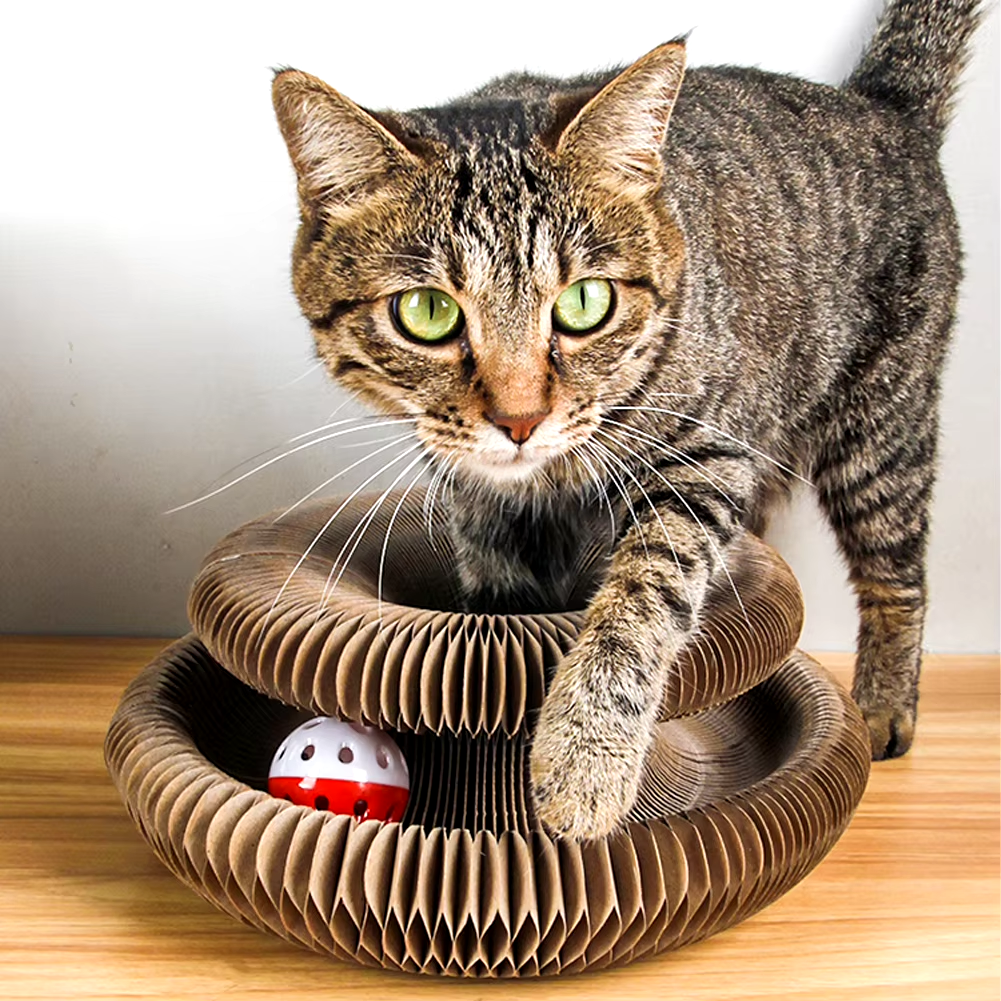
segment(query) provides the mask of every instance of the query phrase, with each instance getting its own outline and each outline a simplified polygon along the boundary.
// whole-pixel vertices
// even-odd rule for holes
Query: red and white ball
[[[400,821],[409,797],[409,774],[407,764],[400,749],[388,734],[374,727],[323,717],[317,717],[302,724],[288,735],[275,753],[269,773],[268,790],[272,795],[302,805],[353,816],[360,820]]]

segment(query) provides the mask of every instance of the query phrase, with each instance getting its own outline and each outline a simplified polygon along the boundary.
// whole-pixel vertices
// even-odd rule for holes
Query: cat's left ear
[[[317,78],[297,70],[285,70],[276,74],[273,84],[273,100],[278,122],[298,177],[300,197],[308,211],[320,203],[333,207],[346,207],[358,202],[381,187],[394,176],[415,166],[418,158],[371,114]]]
[[[677,40],[661,45],[626,68],[589,100],[562,132],[556,146],[557,157],[592,178],[616,190],[641,195],[660,185],[662,174],[661,150],[684,74],[686,53],[684,41]]]

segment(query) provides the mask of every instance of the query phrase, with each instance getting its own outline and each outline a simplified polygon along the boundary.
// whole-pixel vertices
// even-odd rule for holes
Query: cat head
[[[456,464],[461,474],[503,490],[535,489],[560,477],[588,480],[587,446],[606,408],[625,402],[664,359],[666,321],[676,313],[685,244],[659,193],[664,182],[661,149],[684,71],[684,45],[676,41],[662,45],[608,81],[581,80],[571,87],[530,78],[509,78],[443,108],[406,113],[368,112],[313,76],[292,69],[277,73],[274,83],[274,106],[297,175],[301,224],[293,255],[293,287],[332,377],[383,412],[414,416],[419,439],[432,454]]]

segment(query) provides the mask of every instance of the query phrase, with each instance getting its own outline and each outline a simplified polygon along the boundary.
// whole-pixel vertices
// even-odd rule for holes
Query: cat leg
[[[637,514],[637,522],[618,544],[606,581],[592,601],[578,642],[558,666],[537,722],[529,761],[536,815],[553,831],[572,840],[603,837],[619,827],[635,801],[669,673],[678,653],[693,633],[709,580],[723,550],[739,529],[734,513],[714,501],[680,501],[671,495],[653,510]],[[692,522],[697,510],[702,526]]]
[[[843,409],[836,419],[827,423],[827,433],[813,477],[821,505],[827,514],[847,562],[860,613],[853,694],[869,726],[874,760],[895,757],[908,751],[914,736],[926,598],[925,561],[937,431],[937,376],[927,371],[910,379],[923,384],[892,396],[869,394],[863,386],[853,394],[855,405]],[[901,401],[908,398],[920,405],[904,406]]]

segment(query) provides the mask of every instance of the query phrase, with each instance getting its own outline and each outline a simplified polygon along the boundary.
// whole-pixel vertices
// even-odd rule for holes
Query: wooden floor
[[[927,658],[918,741],[909,757],[875,766],[868,790],[848,832],[818,869],[777,903],[749,921],[704,943],[612,971],[532,982],[455,982],[383,973],[328,960],[241,925],[201,900],[163,868],[133,828],[103,767],[101,740],[123,686],[162,644],[136,640],[0,639],[0,995],[6,998],[332,998],[507,998],[824,999],[998,999],[999,995],[999,662],[997,657]],[[821,658],[844,680],[848,673],[846,656]]]

